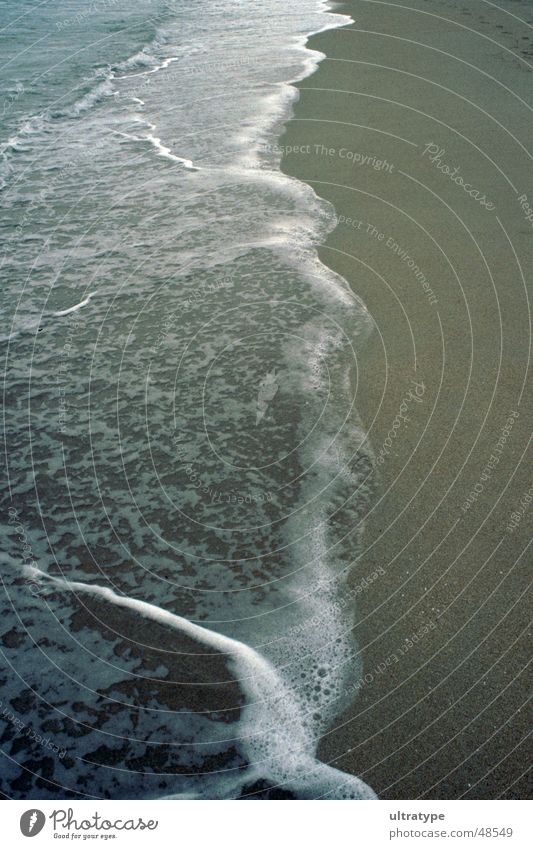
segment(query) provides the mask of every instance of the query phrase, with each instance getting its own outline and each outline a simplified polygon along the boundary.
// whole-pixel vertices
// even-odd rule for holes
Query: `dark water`
[[[346,683],[357,681],[362,667],[350,630],[354,611],[337,603],[356,550],[368,501],[369,451],[357,422],[349,375],[369,319],[344,282],[322,266],[315,255],[328,217],[310,188],[280,174],[275,154],[265,153],[290,113],[295,80],[310,72],[320,57],[303,46],[308,32],[347,22],[310,2],[299,5],[297,14],[276,0],[263,4],[219,2],[125,4],[4,3],[1,9],[9,61],[2,76],[3,103],[1,228],[4,235],[1,344],[5,355],[4,416],[6,478],[3,562],[2,792],[11,797],[149,797],[182,794],[221,797],[261,791],[306,796],[358,797],[369,792],[359,780],[319,765],[313,758],[318,740],[344,705]]]

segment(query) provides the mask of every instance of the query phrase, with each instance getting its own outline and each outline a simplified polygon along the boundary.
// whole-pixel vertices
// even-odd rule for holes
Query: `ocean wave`
[[[17,154],[29,152],[36,136],[41,137],[42,133],[45,128],[48,117],[47,112],[42,113],[25,118],[20,122],[18,128],[0,147],[0,187],[5,188],[8,179],[14,174],[13,159]]]
[[[151,73],[166,69],[178,57],[158,58],[158,53],[165,45],[168,39],[168,33],[161,28],[150,42],[125,60],[103,67],[95,67],[91,77],[86,78],[79,88],[87,88],[85,92],[74,100],[70,105],[50,107],[38,114],[26,117],[20,121],[18,128],[0,147],[0,188],[4,188],[14,172],[13,156],[21,152],[31,152],[32,145],[47,127],[58,120],[79,118],[107,99],[119,94],[113,80],[131,76],[134,71],[141,69]],[[7,94],[19,95],[25,89],[20,82],[6,89]]]
[[[65,109],[54,111],[51,117],[58,118],[77,118],[99,104],[106,98],[112,97],[117,93],[116,89],[113,85],[113,74],[111,73],[108,78],[98,83],[77,100],[69,107]]]
[[[85,306],[89,303],[91,299],[96,293],[95,292],[91,292],[80,302],[72,306],[59,311],[54,312],[53,315],[56,317],[60,317],[65,316],[77,311]]]
[[[83,580],[62,580],[38,570],[24,573],[34,583],[52,586],[75,622],[90,630],[79,611],[88,596],[105,600],[111,620],[127,621],[129,633],[137,634],[133,616],[166,629],[169,643],[188,636],[209,651],[224,653],[247,700],[231,733],[239,742],[238,767],[229,778],[215,774],[180,782],[159,793],[167,798],[253,798],[278,786],[293,798],[373,798],[373,792],[360,781],[316,760],[317,742],[347,705],[346,683],[361,679],[361,658],[352,637],[355,610],[339,606],[338,595],[361,534],[369,497],[367,480],[371,459],[351,401],[348,381],[351,347],[371,327],[368,314],[345,281],[321,264],[316,249],[335,224],[330,208],[308,185],[281,174],[279,157],[255,151],[278,137],[297,97],[293,83],[312,72],[323,55],[309,49],[298,17],[299,35],[284,34],[283,57],[290,53],[284,82],[250,84],[249,100],[243,99],[241,74],[232,76],[236,102],[241,96],[249,111],[213,141],[217,122],[225,124],[224,110],[208,112],[218,96],[200,73],[193,76],[200,95],[191,140],[181,134],[193,107],[179,102],[163,71],[191,53],[190,44],[151,43],[122,62],[100,69],[76,103],[51,118],[79,119],[123,90],[131,101],[93,122],[129,142],[146,145],[156,156],[114,156],[98,189],[99,210],[117,203],[117,225],[107,241],[98,229],[87,244],[76,246],[71,292],[110,244],[106,297],[95,299],[86,314],[100,329],[93,380],[109,382],[98,416],[88,421],[121,528],[121,537],[150,564],[125,563],[114,549],[114,515],[105,523],[94,504],[96,494],[84,481],[89,463],[75,427],[85,427],[80,406],[72,420],[72,444],[63,444],[57,467],[74,468],[69,505],[83,504],[87,546],[95,540],[121,593],[86,581],[90,572],[69,549],[71,514],[56,502],[47,517],[56,557]],[[138,388],[155,398],[154,410],[166,416],[178,397],[192,473],[164,464],[179,505],[168,521],[168,549],[162,554],[167,517],[141,460],[145,433],[137,430]],[[117,675],[132,672],[130,646],[124,655],[94,628],[88,640],[104,681],[97,698],[116,700],[124,711],[101,709],[123,736],[143,723],[142,708],[116,699],[127,685]],[[247,509],[233,525],[224,504],[202,502],[195,470],[201,455],[205,479],[211,488],[240,487],[242,504],[252,503],[258,480],[271,496],[249,511],[253,542],[240,542]],[[138,330],[135,373],[121,362],[120,400],[107,419],[106,396],[114,380],[112,346],[136,316],[140,296],[148,309]],[[200,719],[179,707],[159,725],[189,748],[179,767],[193,772],[204,753]],[[140,486],[152,526],[114,479],[114,464],[123,451],[144,476]],[[193,597],[190,618],[169,612],[183,607],[157,577],[163,561]],[[141,248],[139,271],[128,265],[116,241],[129,226]],[[169,292],[169,323],[150,348],[150,335],[162,322],[150,309],[163,292]],[[224,459],[222,473],[194,440],[206,430]],[[217,163],[196,157],[193,136],[203,132],[220,157]],[[124,756],[129,769],[139,769],[137,793],[143,792],[144,769],[153,755]],[[134,412],[124,432],[113,437],[119,404]],[[68,344],[70,371],[82,374],[83,352]],[[198,284],[218,278],[221,268],[236,285],[199,289]],[[149,424],[156,451],[166,449],[157,416]],[[201,328],[185,365],[181,346],[194,326]],[[328,14],[323,29],[351,22],[346,16]],[[284,486],[280,460],[290,456],[291,485]],[[70,705],[72,690],[59,693],[60,682],[51,702]],[[49,339],[41,370],[57,365]],[[137,75],[151,79],[146,89],[132,88],[128,81]],[[84,754],[90,757],[100,746],[98,726]],[[88,304],[89,297],[54,314],[64,317]],[[133,671],[151,675],[150,661],[141,656]],[[131,115],[131,102],[137,102],[152,120]],[[59,342],[69,322],[50,322]],[[150,711],[161,710],[157,689],[150,693]],[[213,381],[212,396],[206,397],[202,368]],[[339,540],[339,526],[350,531],[350,549]],[[124,667],[114,678],[108,667],[119,657]],[[248,450],[251,464],[234,480]],[[77,671],[75,650],[64,668]],[[182,166],[162,169],[160,157]],[[128,278],[127,287],[117,295],[116,282]],[[113,783],[105,775],[95,792]],[[145,364],[150,368],[150,383],[143,384]],[[155,527],[153,550],[145,545]],[[79,670],[88,682],[94,669]],[[229,635],[211,629],[218,621]],[[87,126],[79,121],[78,143]],[[214,32],[213,47],[224,41]],[[174,124],[168,117],[182,107]],[[262,477],[256,467],[269,463]]]
[[[147,602],[118,594],[106,587],[70,581],[48,575],[34,566],[26,566],[21,569],[24,576],[33,585],[42,584],[66,596],[70,605],[78,603],[83,607],[83,596],[95,596],[103,599],[125,613],[129,612],[197,641],[208,650],[226,655],[237,680],[246,691],[246,703],[237,732],[250,766],[237,780],[233,777],[229,786],[222,776],[219,780],[220,788],[215,796],[234,798],[246,788],[252,793],[253,782],[265,781],[270,787],[280,786],[298,799],[334,798],[353,799],[375,799],[375,793],[359,779],[316,761],[316,738],[306,729],[302,707],[295,692],[286,686],[275,667],[260,654],[243,643],[208,629]],[[169,794],[163,798],[192,798],[195,794]],[[205,798],[205,793],[199,792],[196,798]]]
[[[152,131],[156,129],[155,125],[149,122],[142,122],[146,124],[152,132],[148,132],[146,136],[139,136],[121,131],[113,130],[114,134],[133,142],[147,143],[156,151],[157,155],[179,164],[185,168],[192,171],[198,171],[199,169],[190,159],[184,158],[172,153],[169,147],[163,144],[160,138],[154,135]]]

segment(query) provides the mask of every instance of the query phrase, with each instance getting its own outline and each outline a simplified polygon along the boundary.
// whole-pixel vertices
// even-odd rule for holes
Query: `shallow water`
[[[10,796],[152,797],[182,794],[217,797],[266,792],[271,786],[300,798],[365,796],[365,784],[315,762],[316,743],[345,705],[346,684],[359,680],[362,663],[351,635],[354,611],[337,603],[359,542],[370,493],[371,454],[358,423],[349,371],[357,368],[357,347],[370,328],[366,312],[342,280],[320,264],[315,253],[330,219],[311,188],[281,174],[269,146],[277,139],[296,95],[290,83],[310,73],[320,56],[304,48],[306,34],[349,21],[309,2],[293,13],[277,0],[258,5],[224,0],[216,3],[147,3],[133,13],[119,2],[82,19],[75,3],[16,6],[18,14],[31,13],[31,42],[25,17],[8,27],[15,44],[5,75],[1,218],[5,242],[2,346],[6,354],[5,419],[7,473],[4,623],[5,681],[4,758],[2,792]],[[59,752],[33,738],[48,737]]]

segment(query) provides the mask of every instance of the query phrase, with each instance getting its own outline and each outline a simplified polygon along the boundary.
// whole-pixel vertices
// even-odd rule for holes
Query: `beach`
[[[302,799],[319,800],[525,798],[528,544],[533,492],[528,467],[531,244],[533,209],[529,140],[533,4],[415,0],[415,7],[377,0],[330,5],[302,0],[295,9],[278,0],[150,0],[84,5],[64,0],[23,9],[9,0],[1,25],[9,60],[0,78],[4,123],[0,135],[0,225],[5,236],[2,291],[3,423],[2,672],[0,796],[20,800]]]
[[[530,422],[526,384],[528,378],[532,227],[526,204],[533,194],[528,136],[530,117],[533,3],[432,2],[337,3],[335,9],[352,17],[354,24],[314,36],[309,45],[326,55],[314,75],[298,85],[300,97],[281,142],[283,171],[306,182],[334,206],[336,226],[319,252],[323,262],[347,279],[374,321],[374,330],[352,367],[352,392],[375,457],[375,495],[365,524],[364,547],[354,561],[354,581],[381,568],[385,573],[356,595],[359,619],[355,630],[368,676],[356,690],[356,700],[323,739],[319,751],[324,760],[361,776],[383,798],[523,798],[527,793],[526,722],[524,672],[527,662],[528,514],[531,482],[527,459]]]

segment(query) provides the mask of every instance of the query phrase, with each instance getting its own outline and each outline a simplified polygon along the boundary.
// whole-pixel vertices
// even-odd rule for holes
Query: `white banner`
[[[250,805],[221,801],[84,801],[44,801],[28,802],[10,801],[4,804],[2,844],[7,848],[85,845],[123,847],[192,847],[200,849],[270,849],[274,846],[280,849],[328,849],[332,847],[361,847],[430,846],[490,846],[520,849],[531,846],[530,803],[525,801],[377,801],[302,801],[291,804],[287,801],[271,801]]]

